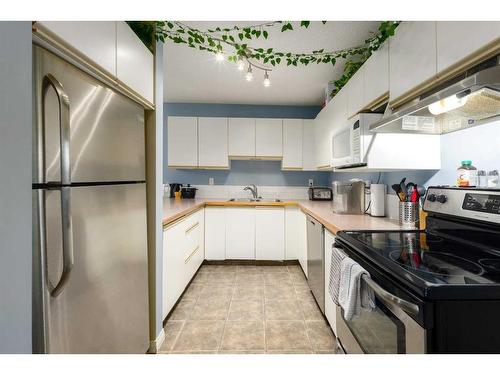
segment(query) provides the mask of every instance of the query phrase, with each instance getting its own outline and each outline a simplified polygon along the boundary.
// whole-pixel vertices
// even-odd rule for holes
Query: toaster
[[[327,201],[331,201],[333,198],[332,189],[328,187],[310,187],[308,191],[309,199],[310,200]]]

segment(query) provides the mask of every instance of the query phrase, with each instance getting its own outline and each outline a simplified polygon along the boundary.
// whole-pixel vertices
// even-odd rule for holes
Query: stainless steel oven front
[[[426,330],[410,316],[418,313],[420,307],[416,304],[401,298],[383,288],[372,275],[371,279],[362,280],[374,291],[376,308],[370,311],[364,309],[359,316],[348,321],[344,319],[342,307],[336,306],[337,335],[341,345],[346,353],[387,354],[426,353]]]

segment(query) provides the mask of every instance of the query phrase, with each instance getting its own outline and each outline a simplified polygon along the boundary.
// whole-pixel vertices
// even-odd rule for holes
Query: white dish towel
[[[330,272],[329,281],[329,292],[332,299],[335,304],[339,306],[338,296],[339,298],[339,291],[341,275],[341,265],[342,261],[346,256],[344,253],[334,246],[332,247],[331,260]]]
[[[369,273],[355,261],[347,257],[342,260],[341,267],[341,276],[339,290],[339,303],[344,311],[344,318],[347,322],[360,315],[362,309],[373,310],[375,307],[375,299],[373,290],[362,280],[362,277],[370,277]]]

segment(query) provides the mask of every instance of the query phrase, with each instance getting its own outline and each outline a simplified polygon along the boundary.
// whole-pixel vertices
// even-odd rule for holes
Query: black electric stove
[[[335,244],[369,271],[378,283],[393,294],[411,302],[418,307],[418,312],[409,315],[428,332],[427,352],[500,352],[500,190],[463,189],[444,187],[430,187],[424,202],[424,210],[428,212],[426,231],[339,231]]]

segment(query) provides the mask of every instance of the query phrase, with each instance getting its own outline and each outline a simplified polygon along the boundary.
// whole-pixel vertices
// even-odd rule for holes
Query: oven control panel
[[[465,196],[462,207],[464,210],[468,210],[487,213],[495,214],[500,215],[500,194],[498,195],[483,194],[467,193]]]
[[[436,186],[438,187],[429,187],[423,206],[424,211],[450,215],[500,224],[500,191],[491,189],[462,188],[446,187]]]

